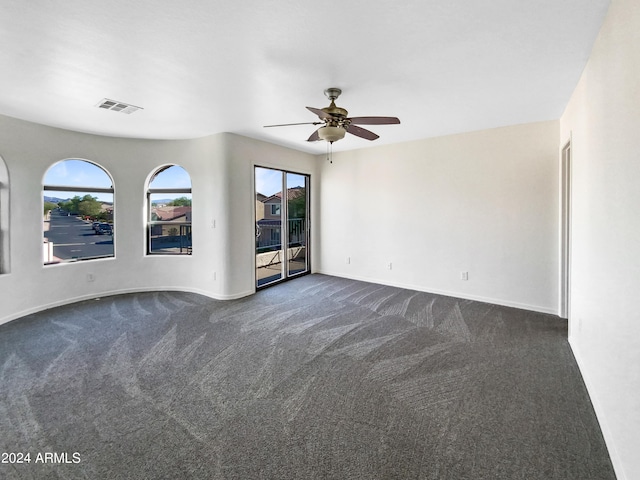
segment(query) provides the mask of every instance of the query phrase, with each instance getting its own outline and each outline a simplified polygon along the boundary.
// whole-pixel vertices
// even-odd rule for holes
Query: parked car
[[[100,222],[96,222],[98,221],[92,223],[92,227],[96,233],[100,224]]]
[[[96,234],[102,235],[103,234],[113,235],[113,229],[111,225],[112,224],[104,223],[100,223],[96,229]]]

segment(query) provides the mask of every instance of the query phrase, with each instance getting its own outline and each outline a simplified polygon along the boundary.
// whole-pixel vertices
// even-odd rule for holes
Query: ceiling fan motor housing
[[[335,117],[347,117],[348,113],[346,109],[336,106],[334,101],[332,100],[330,105],[331,106],[322,108],[321,110]]]

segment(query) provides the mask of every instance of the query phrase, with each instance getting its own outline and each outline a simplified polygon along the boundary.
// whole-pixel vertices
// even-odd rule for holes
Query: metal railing
[[[273,225],[259,225],[259,222],[256,226],[256,253],[262,253],[271,251],[282,250],[281,226]],[[305,245],[306,241],[306,219],[302,218],[288,219],[288,228],[289,236],[288,247]]]

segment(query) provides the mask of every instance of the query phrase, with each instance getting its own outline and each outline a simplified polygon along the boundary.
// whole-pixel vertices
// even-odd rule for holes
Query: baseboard
[[[558,308],[550,308],[493,298],[475,295],[471,295],[455,291],[450,291],[399,282],[391,282],[387,280],[381,280],[350,275],[322,270],[318,270],[317,273],[366,282],[425,292],[452,297],[515,308],[553,315],[558,315]]]
[[[577,364],[580,371],[599,424],[601,429],[616,476],[618,480],[628,480],[625,474],[620,457],[615,447],[615,443],[607,422],[604,410],[600,404],[587,370],[582,359],[579,349],[570,336],[569,338],[569,344]]]
[[[65,299],[37,306],[0,318],[0,325],[29,315],[61,306],[88,300],[123,294],[148,292],[171,291],[186,292],[199,294],[215,300],[232,300],[244,297],[256,292],[250,291],[229,295],[214,295],[207,291],[196,288],[182,287],[177,287],[149,287],[131,288],[112,290],[104,292],[98,292]]]

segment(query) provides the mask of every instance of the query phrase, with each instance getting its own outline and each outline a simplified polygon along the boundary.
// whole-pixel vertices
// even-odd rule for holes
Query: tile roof
[[[292,187],[287,190],[287,196],[288,200],[292,200],[297,198],[305,194],[305,188],[301,186],[296,187]],[[269,203],[269,201],[276,198],[281,200],[282,196],[282,192],[279,192],[263,200],[263,203]]]
[[[165,221],[170,221],[187,215],[191,213],[192,206],[165,206],[161,207],[152,207],[151,212],[157,214],[158,220]]]

